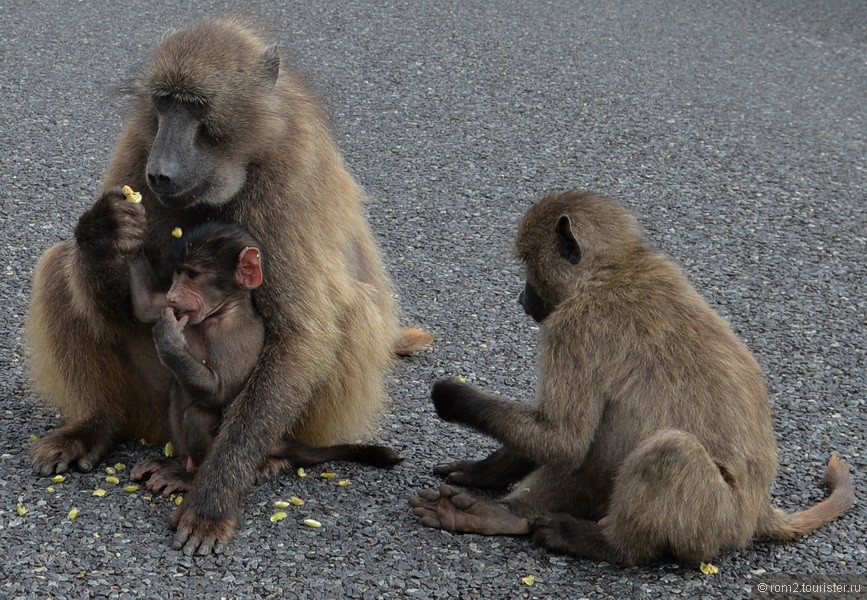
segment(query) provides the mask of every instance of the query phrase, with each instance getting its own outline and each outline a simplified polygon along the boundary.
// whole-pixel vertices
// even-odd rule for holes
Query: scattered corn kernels
[[[343,479],[338,482],[338,484],[342,487],[346,487],[350,485],[351,485],[351,481],[347,479]]]
[[[164,447],[163,451],[165,456],[168,457],[172,457],[174,454],[174,447],[172,443],[173,442],[168,442]]]
[[[297,473],[299,477],[305,477],[308,475],[307,474],[304,468],[299,467],[297,470]]]
[[[106,490],[101,488],[99,488],[92,493],[92,495],[97,497],[101,497],[105,496],[106,492]]]
[[[176,227],[171,231],[171,235],[176,238],[181,238],[183,234],[183,232],[181,228],[180,227]]]
[[[306,503],[305,502],[305,501],[295,496],[292,496],[289,500],[290,503],[295,506],[300,506]]]
[[[529,576],[522,577],[521,580],[525,585],[530,586],[534,585],[535,583],[535,577],[532,575],[527,575]]]
[[[28,511],[28,509],[24,507],[25,506],[21,503],[16,504],[16,511],[19,516],[24,516]]]
[[[129,485],[124,488],[124,492],[132,493],[138,490],[140,486],[136,485]]]
[[[79,510],[80,509],[74,508],[69,511],[69,512],[67,516],[68,519],[75,519],[78,515],[79,514]]]
[[[287,517],[287,513],[280,511],[282,512],[277,512],[271,515],[270,520],[272,522],[277,522],[282,520],[286,518]]]
[[[322,527],[322,524],[318,521],[314,519],[306,519],[302,522],[306,525],[313,528],[318,528]]]
[[[112,475],[105,477],[105,481],[108,483],[116,485],[120,483],[119,479],[115,476]]]
[[[57,475],[53,477],[52,476],[51,481],[55,483],[60,483],[64,481],[65,481],[66,477],[62,475]]]
[[[321,477],[328,479],[332,479],[336,477],[336,473],[328,472],[321,472]]]

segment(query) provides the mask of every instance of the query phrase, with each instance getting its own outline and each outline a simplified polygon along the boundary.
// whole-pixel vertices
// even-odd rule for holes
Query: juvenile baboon
[[[239,394],[256,364],[264,343],[264,324],[254,309],[251,290],[258,288],[264,279],[260,244],[237,224],[209,221],[181,234],[170,246],[170,264],[164,267],[174,273],[171,287],[164,295],[155,290],[153,270],[143,255],[130,262],[133,312],[140,321],[154,324],[153,337],[160,360],[173,374],[174,380],[169,391],[168,422],[175,453],[172,457],[140,462],[130,471],[131,480],[146,479],[147,490],[165,495],[190,489],[195,472],[211,448],[227,405]],[[397,453],[387,447],[356,444],[347,444],[315,448],[287,438],[269,451],[269,459],[286,460],[296,466],[310,466],[331,460],[346,460],[390,467],[401,461]]]
[[[390,284],[361,206],[364,195],[346,170],[318,101],[249,23],[237,18],[207,20],[166,36],[132,86],[132,107],[110,163],[101,197],[79,220],[74,239],[47,250],[36,267],[28,326],[34,387],[62,412],[68,423],[36,443],[31,455],[39,473],[63,472],[71,465],[90,470],[119,438],[165,439],[165,407],[172,376],[158,361],[149,326],[138,322],[132,314],[128,281],[129,261],[142,252],[155,264],[163,264],[168,233],[177,227],[186,230],[211,218],[236,222],[258,239],[269,258],[268,280],[254,292],[255,305],[265,324],[265,346],[247,385],[225,412],[220,430],[182,505],[173,514],[174,546],[188,552],[222,551],[237,526],[240,503],[270,449],[286,433],[314,446],[352,440],[363,435],[384,404],[383,374],[397,350],[410,353],[431,340],[426,331],[397,329]],[[123,184],[143,192],[144,214],[118,193]],[[159,289],[168,290],[172,274],[158,273]]]
[[[437,492],[422,489],[409,502],[424,525],[467,533],[530,535],[545,548],[585,558],[635,564],[670,556],[683,562],[707,559],[724,549],[744,547],[753,537],[787,539],[808,533],[839,515],[853,503],[854,491],[847,466],[832,455],[824,478],[833,493],[811,509],[788,515],[772,506],[767,493],[778,468],[769,404],[759,365],[727,324],[691,287],[679,268],[645,243],[634,217],[613,201],[590,192],[570,192],[546,198],[531,208],[518,229],[516,248],[526,270],[526,287],[520,298],[525,311],[540,323],[538,387],[534,406],[492,396],[454,378],[436,381],[431,396],[442,419],[467,425],[500,441],[502,448],[483,461],[458,461],[436,467],[449,483],[497,487],[517,482],[512,492],[493,504],[481,501],[446,484]]]

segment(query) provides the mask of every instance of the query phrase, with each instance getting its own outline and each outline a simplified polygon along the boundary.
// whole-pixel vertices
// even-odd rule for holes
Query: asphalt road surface
[[[243,2],[243,8],[265,20],[295,66],[306,72],[324,100],[349,167],[372,198],[366,207],[400,297],[404,322],[428,327],[439,339],[435,350],[399,364],[388,378],[393,402],[373,440],[393,445],[407,460],[391,472],[336,463],[329,468],[353,482],[348,488],[318,476],[287,476],[254,488],[244,503],[244,520],[227,556],[189,559],[170,549],[169,502],[135,491],[104,484],[102,467],[155,456],[161,448],[130,443],[116,448],[95,474],[69,473],[61,484],[31,474],[27,454],[32,439],[57,427],[60,418],[28,390],[21,327],[26,315],[34,262],[51,244],[70,237],[78,216],[93,202],[122,121],[124,100],[116,90],[145,60],[163,31],[232,9],[231,1],[116,2],[4,0],[0,21],[0,189],[2,333],[0,395],[0,598],[671,598],[745,598],[761,573],[855,573],[866,586],[864,509],[867,288],[867,3],[851,0],[707,1],[441,1]],[[406,499],[415,488],[437,486],[431,466],[450,457],[480,456],[494,445],[477,434],[438,421],[428,400],[431,381],[452,373],[515,399],[532,398],[536,329],[515,302],[522,280],[510,248],[517,222],[531,202],[550,190],[590,188],[618,198],[636,211],[654,245],[675,257],[708,301],[732,322],[767,372],[782,467],[773,491],[777,505],[792,512],[825,497],[821,474],[831,451],[839,452],[852,467],[861,504],[827,527],[790,543],[761,542],[717,558],[718,575],[704,575],[696,564],[628,568],[552,555],[524,539],[450,534],[422,527],[411,514]],[[271,523],[272,502],[294,495],[308,500],[281,522]],[[301,525],[308,516],[322,521],[320,530]],[[110,488],[102,499],[91,495],[97,487]]]

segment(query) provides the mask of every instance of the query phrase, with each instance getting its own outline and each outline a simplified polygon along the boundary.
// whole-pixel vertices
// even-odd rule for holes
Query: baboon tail
[[[765,516],[760,521],[756,536],[778,540],[789,540],[809,533],[831,521],[851,507],[854,501],[854,486],[848,466],[835,454],[829,459],[824,478],[826,485],[833,491],[829,497],[808,509],[789,514],[771,506]]]
[[[291,462],[294,467],[308,467],[331,461],[343,461],[360,463],[380,467],[390,467],[403,461],[396,451],[385,446],[358,444],[342,444],[320,447],[309,446],[293,438],[284,438],[273,448],[269,454],[271,458],[285,459]]]
[[[401,327],[399,333],[399,335],[394,346],[393,351],[397,356],[402,357],[410,356],[418,353],[430,347],[434,344],[434,337],[430,332],[424,329],[416,327]]]

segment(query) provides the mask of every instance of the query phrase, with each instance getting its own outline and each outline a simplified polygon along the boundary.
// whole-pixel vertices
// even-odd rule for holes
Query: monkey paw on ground
[[[176,531],[172,544],[173,549],[182,551],[187,556],[195,554],[202,556],[212,554],[222,554],[226,549],[228,543],[232,538],[237,527],[237,519],[231,518],[210,518],[197,515],[197,506],[195,492],[191,492],[177,509],[173,511],[170,517],[170,527]]]
[[[34,471],[40,475],[45,476],[66,472],[72,464],[82,472],[90,472],[106,453],[113,442],[113,436],[98,429],[88,422],[84,422],[77,425],[63,427],[35,442],[30,453]]]
[[[184,461],[178,458],[168,458],[166,459],[143,461],[136,464],[130,472],[130,478],[134,481],[139,481],[149,476],[144,486],[153,493],[159,493],[167,497],[174,493],[185,492],[191,489],[195,473],[186,470]]]

